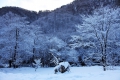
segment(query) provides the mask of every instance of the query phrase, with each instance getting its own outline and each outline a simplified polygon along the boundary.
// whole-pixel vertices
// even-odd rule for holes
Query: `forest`
[[[56,61],[62,62],[63,61],[68,61],[71,65],[72,66],[93,66],[97,65],[99,66],[103,66],[104,70],[106,70],[106,66],[120,66],[120,1],[118,0],[75,0],[71,3],[63,6],[52,11],[39,11],[38,13],[34,11],[25,10],[25,9],[17,7],[11,7],[11,6],[0,8],[0,67],[15,67],[13,68],[22,67],[34,67],[33,63],[35,63],[35,59],[38,59],[41,67],[52,67],[56,66]]]

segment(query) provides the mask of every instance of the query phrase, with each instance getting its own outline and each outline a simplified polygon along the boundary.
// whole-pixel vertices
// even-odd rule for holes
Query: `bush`
[[[65,73],[63,72],[70,71],[70,64],[67,62],[61,62],[60,64],[59,62],[59,66],[58,64],[54,69],[54,73],[56,74],[58,72]]]

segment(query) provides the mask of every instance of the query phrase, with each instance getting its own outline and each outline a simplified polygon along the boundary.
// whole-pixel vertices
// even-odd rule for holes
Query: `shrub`
[[[70,71],[70,64],[67,62],[61,62],[60,64],[59,62],[59,66],[58,64],[54,69],[54,73],[56,74],[58,72],[65,73],[63,72]]]

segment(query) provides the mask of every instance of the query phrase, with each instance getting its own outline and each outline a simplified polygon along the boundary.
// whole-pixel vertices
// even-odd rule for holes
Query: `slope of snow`
[[[38,68],[35,72],[35,69],[33,68],[19,68],[15,69],[9,68],[0,68],[0,80],[120,80],[120,67],[115,68],[115,70],[108,70],[104,72],[102,69],[102,67],[97,67],[97,66],[95,67],[71,67],[71,68],[70,72],[68,72],[61,74],[63,73],[54,74],[54,73],[53,69],[55,68]]]

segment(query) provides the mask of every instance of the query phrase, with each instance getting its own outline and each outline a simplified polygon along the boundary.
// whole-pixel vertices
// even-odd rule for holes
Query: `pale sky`
[[[0,8],[6,6],[15,6],[30,10],[37,11],[38,12],[40,10],[53,10],[60,7],[60,6],[68,4],[72,2],[73,1],[75,0],[0,0]]]

